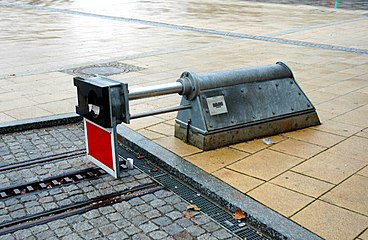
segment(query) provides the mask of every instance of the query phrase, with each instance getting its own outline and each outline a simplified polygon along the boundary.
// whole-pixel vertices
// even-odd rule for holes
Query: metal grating
[[[195,190],[166,172],[166,171],[156,166],[145,158],[139,159],[131,151],[119,147],[118,149],[119,155],[124,156],[123,158],[129,157],[133,158],[135,167],[146,173],[168,189],[175,193],[188,202],[195,204],[200,207],[202,212],[209,216],[228,230],[243,239],[252,240],[268,240],[270,239],[264,236],[252,227],[243,223],[233,219],[232,214],[215,203],[203,196]],[[150,171],[154,168],[158,170]]]

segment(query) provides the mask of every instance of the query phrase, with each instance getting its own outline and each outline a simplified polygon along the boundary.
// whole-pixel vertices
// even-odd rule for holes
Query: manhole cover
[[[131,72],[135,72],[143,70],[145,68],[143,68],[136,66],[118,62],[112,62],[108,63],[98,64],[65,70],[61,71],[75,76],[84,77],[91,77],[95,75],[107,76]]]

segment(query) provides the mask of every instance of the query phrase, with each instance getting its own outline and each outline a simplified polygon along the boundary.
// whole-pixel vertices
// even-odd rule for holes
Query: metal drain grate
[[[136,156],[127,150],[120,147],[118,149],[119,155],[126,157],[131,157],[135,160],[133,165],[153,178],[165,187],[175,193],[188,202],[196,205],[201,208],[201,211],[223,226],[231,232],[243,239],[252,240],[268,240],[270,239],[264,236],[251,226],[239,222],[233,218],[231,213],[222,208],[184,183],[172,176],[162,169],[156,166],[145,158],[141,159],[137,159]],[[151,170],[155,168],[155,172]]]
[[[62,72],[70,74],[76,76],[88,78],[96,75],[107,76],[131,72],[135,72],[139,71],[144,70],[144,68],[119,62],[111,62],[107,63],[97,64],[81,67],[64,70]]]

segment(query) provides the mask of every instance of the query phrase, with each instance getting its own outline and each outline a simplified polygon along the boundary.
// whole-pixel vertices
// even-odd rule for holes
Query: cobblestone
[[[0,163],[5,165],[28,160],[39,157],[44,157],[48,156],[85,148],[84,137],[83,124],[72,124],[68,125],[46,128],[29,130],[27,131],[0,135],[0,152],[2,153],[0,156]],[[58,144],[62,141],[65,144]],[[55,148],[54,146],[58,146],[60,148]]]
[[[183,218],[182,213],[186,211],[187,203],[172,192],[164,189],[156,192],[108,206],[100,207],[79,215],[75,215],[15,232],[4,236],[0,236],[1,239],[99,239],[174,239],[175,235],[184,231],[192,238],[202,235],[213,236],[214,232],[218,235],[222,234],[222,228],[202,213],[197,213],[194,220]],[[142,182],[147,183],[153,181],[148,176],[136,170],[122,172],[123,177],[119,180],[106,175],[95,179],[87,180],[78,183],[41,190],[33,193],[16,196],[0,202],[0,222],[4,222],[65,206],[75,202],[80,202],[97,197],[104,193],[108,194],[138,186]],[[0,141],[0,146],[7,154],[1,158],[12,161],[12,157],[24,158],[38,155],[42,157],[52,152],[50,150],[40,151],[48,148],[55,147],[65,151],[68,140],[65,134],[73,128],[61,131],[59,128],[53,131],[34,131],[26,132],[24,139],[22,134],[9,134],[1,138],[11,140],[5,144]],[[68,159],[67,162],[58,162],[31,167],[28,169],[0,174],[0,181],[13,184],[31,180],[37,181],[41,177],[61,174],[64,170],[69,172],[71,168],[78,169],[88,166],[94,166],[83,158]],[[62,132],[64,135],[58,141],[54,141]],[[12,140],[14,144],[12,147],[8,146]],[[25,141],[25,145],[15,143]],[[28,147],[29,138],[33,139]]]

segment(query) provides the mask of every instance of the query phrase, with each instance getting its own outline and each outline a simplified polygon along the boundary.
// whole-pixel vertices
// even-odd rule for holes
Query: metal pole
[[[170,83],[157,85],[139,88],[137,89],[129,90],[128,99],[131,100],[143,98],[158,96],[176,93],[182,93],[183,89],[182,83],[178,82],[173,82],[175,83]]]
[[[183,105],[185,106],[180,106],[165,108],[160,109],[148,112],[146,112],[135,114],[130,116],[130,119],[135,119],[149,116],[166,113],[170,112],[183,110],[188,109],[192,107],[191,105]]]

